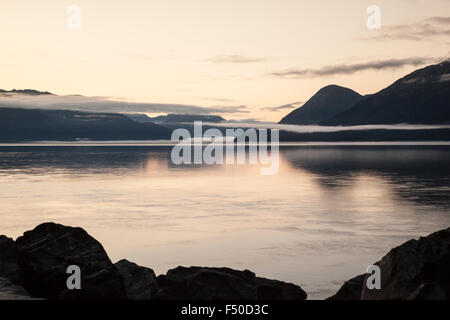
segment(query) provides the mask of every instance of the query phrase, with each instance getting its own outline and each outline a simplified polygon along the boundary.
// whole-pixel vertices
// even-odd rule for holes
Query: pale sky
[[[157,0],[38,0],[0,0],[0,35],[2,42],[0,53],[0,89],[29,88],[52,92],[59,95],[79,94],[92,97],[108,97],[115,100],[159,104],[175,104],[226,109],[230,106],[230,112],[222,115],[228,119],[254,119],[276,121],[293,109],[276,107],[296,103],[297,106],[308,99],[323,86],[333,84],[349,87],[362,94],[373,93],[383,88],[402,76],[420,67],[447,59],[450,55],[450,0],[321,0],[312,1],[290,0]],[[81,29],[69,30],[66,25],[68,6],[73,4],[81,7]],[[369,30],[365,24],[369,16],[365,10],[373,4],[381,8],[381,30]]]

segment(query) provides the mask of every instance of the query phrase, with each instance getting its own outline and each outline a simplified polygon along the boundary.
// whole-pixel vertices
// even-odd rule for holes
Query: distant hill
[[[75,111],[56,110],[19,109],[11,108],[0,108],[0,141],[4,142],[19,141],[40,141],[44,140],[65,141],[71,141],[79,139],[96,140],[145,140],[170,139],[171,131],[165,127],[151,123],[138,123],[121,114],[107,113],[91,113]]]
[[[30,89],[20,89],[6,90],[0,89],[0,93],[15,93],[19,94],[38,95],[51,95],[53,94],[47,91],[41,91]]]
[[[283,118],[279,123],[282,124],[298,124],[305,125],[316,124],[330,119],[338,114],[351,108],[358,102],[362,100],[362,96],[353,90],[335,85],[330,85],[321,89],[302,106],[293,111]]]
[[[371,95],[355,104],[352,108],[337,115],[331,119],[322,122],[323,125],[347,125],[384,124],[406,123],[413,124],[446,124],[450,123],[450,61],[446,61],[439,64],[429,66],[415,71],[400,79],[388,87],[375,94]]]
[[[226,120],[220,116],[210,115],[202,115],[180,114],[168,114],[164,116],[150,117],[143,114],[129,114],[128,117],[136,121],[144,123],[148,123],[148,122],[165,124],[186,123],[193,123],[194,121],[213,122],[222,122]]]
[[[152,119],[146,115],[144,114],[125,114],[125,116],[134,121],[142,123],[153,123]]]
[[[381,129],[361,130],[347,130],[332,132],[320,132],[300,133],[285,131],[280,131],[280,141],[314,142],[313,141],[321,142],[325,141],[330,142],[350,142],[363,141],[367,142],[402,141],[450,141],[450,129],[443,128],[429,129],[403,130],[387,129]]]

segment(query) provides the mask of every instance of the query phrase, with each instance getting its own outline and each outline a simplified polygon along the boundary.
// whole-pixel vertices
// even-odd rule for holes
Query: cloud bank
[[[264,107],[260,109],[274,112],[287,109],[291,109],[300,107],[304,102],[296,101],[298,102],[295,102],[278,106],[270,107]]]
[[[229,122],[223,123],[212,123],[204,122],[203,125],[208,125],[221,127],[238,128],[272,129],[277,129],[281,131],[285,131],[299,133],[331,132],[348,131],[377,130],[383,129],[388,130],[406,130],[441,129],[450,129],[450,125],[419,125],[403,124],[381,125],[368,125],[346,126],[330,126],[308,125],[291,125],[272,123],[266,123],[262,122],[256,123],[249,122],[249,123],[238,122],[234,123]]]
[[[379,32],[373,34],[373,36],[365,39],[372,40],[407,40],[416,41],[437,40],[440,38],[447,39],[450,35],[450,17],[441,16],[439,17],[432,17],[413,23],[387,26],[383,26]]]
[[[180,104],[142,103],[135,102],[119,101],[104,97],[89,97],[77,95],[60,96],[58,95],[35,95],[11,93],[0,93],[0,107],[7,108],[41,109],[48,110],[72,110],[90,112],[134,113],[169,113],[192,114],[204,115],[213,114],[231,114],[248,113],[247,106],[243,105],[237,106],[219,105],[215,106],[203,107],[194,105]]]
[[[291,69],[269,73],[269,75],[284,78],[320,77],[325,76],[342,75],[342,74],[346,75],[355,73],[360,71],[371,70],[397,69],[408,65],[417,66],[425,64],[435,60],[430,58],[422,57],[413,57],[415,58],[395,59],[389,59],[365,62],[363,63],[347,64],[343,64],[327,66],[317,69]]]

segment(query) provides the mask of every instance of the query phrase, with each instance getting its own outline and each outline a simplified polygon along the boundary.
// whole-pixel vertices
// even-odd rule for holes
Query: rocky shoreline
[[[81,228],[75,228],[53,223],[44,223],[15,240],[0,235],[0,300],[45,299],[90,299],[143,300],[305,300],[308,294],[297,285],[258,277],[249,270],[240,271],[227,268],[195,267],[178,267],[169,271],[164,275],[156,276],[152,269],[140,266],[125,259],[113,264],[101,244]],[[425,299],[448,299],[450,295],[450,228],[416,240],[411,240],[393,249],[376,264],[381,270],[381,290],[369,290],[365,285],[369,275],[363,274],[345,282],[339,291],[329,300],[381,300],[404,299],[420,300]],[[67,280],[70,275],[67,271],[68,266],[79,266],[81,273],[81,289],[68,289]]]

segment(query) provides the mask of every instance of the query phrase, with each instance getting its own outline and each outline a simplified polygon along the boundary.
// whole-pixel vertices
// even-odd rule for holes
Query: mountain
[[[321,89],[302,106],[293,111],[283,118],[279,123],[282,124],[300,124],[304,125],[315,124],[325,121],[350,108],[363,99],[362,96],[353,90],[335,85],[330,85]]]
[[[168,114],[164,116],[150,117],[143,114],[129,114],[128,117],[138,122],[146,123],[150,122],[155,123],[161,123],[163,124],[168,123],[172,124],[179,123],[193,123],[194,121],[213,122],[222,122],[226,120],[220,116],[210,115],[202,115],[180,114]]]
[[[59,141],[64,140],[68,141],[79,140],[145,140],[170,139],[171,131],[163,126],[151,123],[138,123],[121,114],[107,113],[93,113],[63,110],[46,110],[30,109],[0,108],[0,141],[4,142],[17,141],[38,141],[47,140]]]
[[[388,87],[358,102],[351,108],[328,120],[322,122],[323,125],[346,125],[385,124],[407,123],[412,124],[450,124],[450,61],[446,61],[439,64],[429,66],[415,71],[400,79]]]

